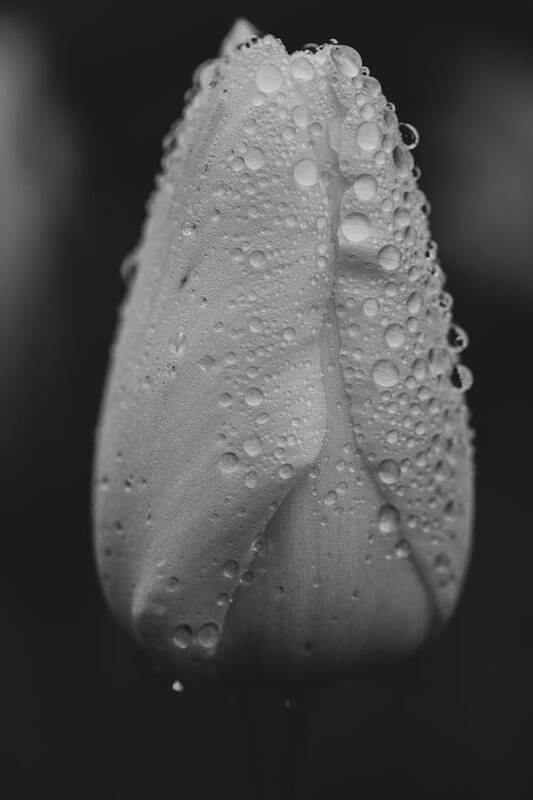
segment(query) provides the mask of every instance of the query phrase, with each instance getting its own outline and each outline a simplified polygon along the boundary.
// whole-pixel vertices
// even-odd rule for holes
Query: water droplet
[[[404,538],[397,543],[395,550],[395,553],[398,558],[403,559],[408,558],[410,554],[410,545]]]
[[[331,506],[335,504],[337,502],[338,498],[337,491],[333,490],[328,492],[327,493],[324,498],[324,504],[327,506]]]
[[[377,193],[378,187],[376,179],[370,174],[362,174],[357,176],[353,185],[353,189],[356,196],[360,201],[368,202],[374,199]]]
[[[401,254],[397,247],[393,245],[386,245],[378,252],[378,263],[383,269],[390,272],[396,270],[400,266],[401,260]]]
[[[412,124],[400,122],[399,125],[399,130],[402,141],[405,146],[410,150],[415,148],[418,144],[420,139],[419,134],[417,130]]]
[[[401,472],[398,463],[393,459],[385,459],[378,465],[378,475],[381,481],[387,485],[391,485],[395,483],[399,480]]]
[[[312,159],[305,158],[296,163],[293,168],[293,173],[294,179],[298,186],[303,187],[309,187],[315,185],[318,179],[317,163]]]
[[[223,567],[222,572],[223,577],[228,578],[226,579],[231,579],[235,578],[238,574],[239,569],[239,565],[237,561],[233,560],[230,560],[225,563]]]
[[[341,74],[348,78],[354,78],[359,74],[362,64],[362,60],[358,52],[352,48],[346,45],[337,45],[331,49],[331,58],[335,66]]]
[[[236,454],[231,452],[225,452],[220,458],[218,462],[218,466],[221,472],[228,474],[234,472],[238,469],[240,463],[238,458]]]
[[[365,121],[359,125],[356,135],[356,141],[361,150],[368,152],[376,150],[380,145],[382,137],[382,133],[378,123],[371,121]]]
[[[378,525],[381,532],[386,534],[394,532],[398,530],[400,519],[400,514],[395,506],[387,503],[381,506],[378,513]]]
[[[367,317],[372,318],[378,314],[380,307],[379,301],[375,298],[371,297],[364,300],[363,305],[363,312]]]
[[[244,161],[246,165],[249,169],[255,170],[259,169],[263,166],[265,162],[265,158],[263,150],[257,147],[249,147],[244,156]]]
[[[261,439],[257,436],[252,436],[245,440],[243,444],[243,448],[245,453],[250,457],[254,457],[260,454],[262,449]]]
[[[273,93],[279,90],[283,82],[283,77],[281,72],[278,67],[272,64],[265,64],[259,68],[256,74],[256,83],[259,90],[267,94]]]
[[[227,606],[230,602],[230,598],[228,594],[224,593],[220,593],[217,597],[216,603],[219,607],[223,608]]]
[[[351,243],[357,243],[363,241],[369,236],[370,230],[370,223],[367,216],[357,212],[355,212],[346,216],[341,223],[341,231],[345,238]]]
[[[263,402],[264,398],[263,392],[259,388],[255,387],[251,387],[246,391],[245,396],[245,400],[246,404],[252,407],[255,407],[259,405]]]
[[[294,474],[294,469],[292,465],[288,463],[284,463],[286,464],[281,465],[278,471],[279,477],[284,480],[290,479]]]
[[[181,649],[185,649],[191,645],[192,639],[192,632],[191,628],[187,625],[179,625],[174,631],[172,636],[172,640],[175,646]]]
[[[393,161],[398,174],[403,177],[407,177],[412,169],[413,167],[413,158],[407,148],[399,146],[393,148]]]
[[[420,294],[414,291],[409,297],[407,301],[407,307],[408,311],[412,314],[417,314],[422,310],[423,300]]]
[[[211,622],[203,625],[198,632],[197,637],[198,643],[205,648],[213,648],[218,644],[220,637],[220,631],[216,623]]]
[[[312,80],[315,74],[315,71],[311,61],[303,56],[300,56],[293,59],[291,63],[291,72],[294,78],[304,81]]]
[[[400,378],[398,368],[391,360],[382,359],[375,362],[372,371],[372,376],[375,383],[379,386],[385,388],[391,387],[397,384]]]
[[[457,388],[462,392],[466,392],[472,387],[474,380],[472,372],[466,365],[459,364],[455,366],[454,373],[452,377],[452,381]]]
[[[257,485],[258,481],[258,477],[256,471],[250,470],[252,471],[247,472],[245,476],[245,484],[247,488],[253,488]]]
[[[451,348],[457,353],[463,351],[468,345],[468,337],[465,331],[459,326],[455,324],[452,324],[448,332],[448,342]]]
[[[297,126],[301,128],[305,128],[308,124],[308,110],[306,106],[302,105],[298,105],[293,109],[292,116],[294,121]]]
[[[397,323],[393,323],[386,328],[384,333],[384,337],[387,344],[391,349],[399,349],[405,342],[405,332],[403,327]]]
[[[258,268],[262,267],[265,263],[266,259],[265,254],[259,250],[255,250],[250,254],[249,261],[252,267]]]

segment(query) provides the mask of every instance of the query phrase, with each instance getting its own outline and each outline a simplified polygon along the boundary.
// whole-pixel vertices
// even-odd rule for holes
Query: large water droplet
[[[397,531],[400,523],[400,514],[395,506],[387,503],[381,506],[378,513],[378,525],[381,532],[387,534]]]
[[[398,463],[393,459],[385,459],[378,465],[378,475],[381,481],[386,484],[391,485],[395,483],[399,480],[401,472]]]
[[[354,182],[353,189],[356,196],[361,202],[368,202],[374,199],[377,193],[378,185],[376,179],[370,174],[362,174],[357,176]]]
[[[397,323],[393,323],[385,329],[384,336],[387,345],[392,349],[399,349],[405,342],[405,332],[403,327]]]
[[[341,223],[341,232],[348,241],[352,243],[357,243],[363,241],[369,236],[370,230],[370,223],[368,217],[358,212],[354,212],[346,216]]]
[[[385,388],[391,387],[397,384],[399,380],[399,371],[396,365],[391,361],[386,359],[382,359],[375,362],[372,371],[372,376],[375,383],[379,386]]]
[[[283,77],[281,72],[278,67],[272,64],[266,64],[260,67],[256,75],[256,83],[259,90],[267,94],[273,93],[279,90],[283,82]]]
[[[376,150],[380,145],[382,137],[381,129],[377,123],[372,121],[365,121],[358,126],[356,137],[357,145],[364,151],[369,152]]]
[[[291,63],[291,72],[294,78],[304,81],[312,80],[315,74],[315,71],[311,61],[303,56],[300,56],[293,59]]]
[[[358,75],[362,64],[362,60],[358,52],[352,48],[346,45],[337,45],[331,49],[331,58],[335,66],[341,74],[348,78],[353,78]]]
[[[385,271],[394,271],[400,266],[401,260],[401,254],[397,247],[393,245],[386,245],[378,252],[378,263]]]
[[[296,163],[293,168],[293,174],[296,184],[301,187],[309,187],[315,185],[318,179],[318,173],[316,161],[312,159],[305,158]]]

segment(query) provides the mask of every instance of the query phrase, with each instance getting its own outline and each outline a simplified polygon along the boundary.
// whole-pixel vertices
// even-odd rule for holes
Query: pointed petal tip
[[[236,47],[241,44],[254,35],[258,34],[258,30],[254,25],[244,18],[241,17],[236,19],[232,26],[223,40],[220,49],[220,56],[224,57],[230,55]]]

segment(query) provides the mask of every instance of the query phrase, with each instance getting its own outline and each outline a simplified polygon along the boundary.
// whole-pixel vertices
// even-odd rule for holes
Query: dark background
[[[394,671],[349,682],[324,690],[304,758],[301,797],[425,798],[529,798],[533,716],[533,446],[531,405],[533,276],[533,56],[528,24],[507,4],[492,15],[451,8],[352,4],[344,10],[331,3],[225,3],[212,6],[174,2],[32,1],[0,5],[0,206],[2,481],[0,576],[0,788],[6,798],[43,796],[113,800],[224,794],[251,799],[241,721],[233,695],[174,694],[116,628],[101,597],[91,553],[90,480],[94,428],[118,302],[124,292],[118,266],[136,241],[160,159],[161,139],[178,115],[195,66],[214,55],[235,16],[246,15],[262,30],[282,37],[290,50],[334,37],[357,48],[404,120],[417,125],[422,137],[414,156],[422,169],[421,186],[432,201],[432,228],[455,302],[455,319],[467,329],[471,342],[464,359],[476,376],[469,396],[477,442],[477,507],[473,558],[461,606],[440,641]]]

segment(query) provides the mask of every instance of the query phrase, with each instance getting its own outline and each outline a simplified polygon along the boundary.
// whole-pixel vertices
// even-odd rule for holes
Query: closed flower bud
[[[198,684],[254,678],[327,681],[411,652],[442,627],[457,602],[468,558],[472,510],[472,448],[464,392],[471,382],[469,370],[461,365],[451,320],[451,305],[427,223],[427,201],[419,189],[411,151],[418,139],[415,129],[402,123],[353,48],[333,42],[289,55],[280,41],[269,35],[260,38],[241,20],[224,42],[220,57],[199,67],[183,117],[171,132],[140,245],[129,262],[130,282],[113,354],[97,440],[95,513],[98,565],[105,593],[114,612],[142,645],[179,680]]]

